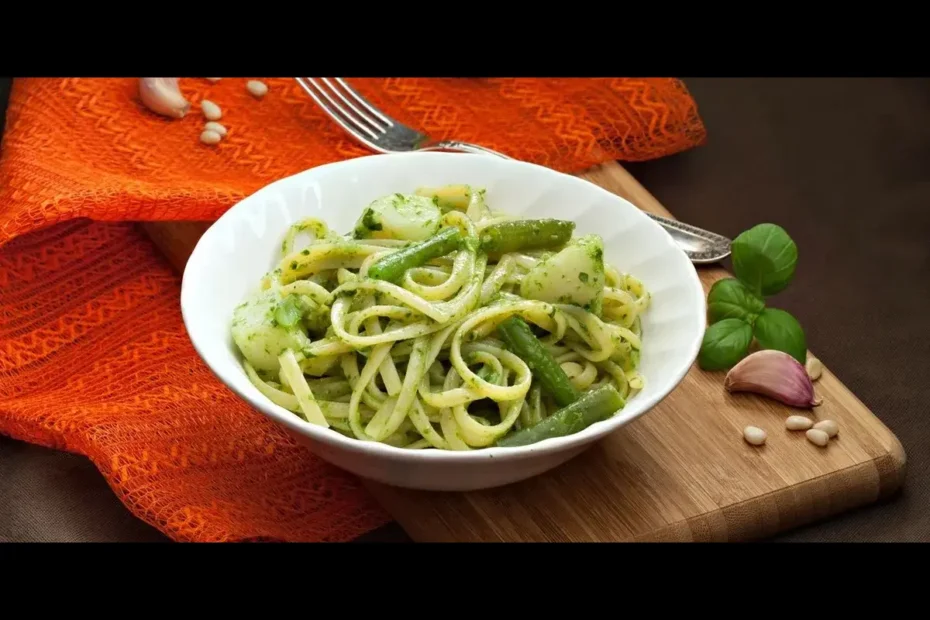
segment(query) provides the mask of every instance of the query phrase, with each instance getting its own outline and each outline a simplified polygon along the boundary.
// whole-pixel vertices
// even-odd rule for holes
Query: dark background
[[[710,134],[705,146],[674,157],[626,166],[677,218],[731,237],[764,220],[783,225],[799,245],[800,257],[796,280],[776,299],[779,306],[792,312],[805,327],[810,348],[900,438],[908,455],[908,473],[903,492],[891,500],[778,536],[777,541],[930,541],[930,418],[926,393],[930,386],[930,328],[925,318],[930,297],[930,80],[793,78],[726,79],[686,78]],[[166,538],[128,514],[87,460],[0,438],[0,541],[158,541]],[[407,540],[398,527],[390,526],[365,536],[364,540]],[[10,80],[0,77],[0,109],[4,109]]]

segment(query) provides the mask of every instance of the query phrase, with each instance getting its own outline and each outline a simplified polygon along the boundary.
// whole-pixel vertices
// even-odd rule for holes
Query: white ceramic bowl
[[[598,440],[651,409],[680,382],[697,356],[705,325],[705,298],[694,266],[662,228],[627,201],[587,181],[532,164],[489,156],[435,152],[369,156],[318,167],[272,183],[231,208],[203,235],[188,261],[183,278],[181,306],[185,324],[195,349],[220,380],[259,411],[284,426],[321,458],[358,475],[396,486],[428,490],[458,491],[494,487],[528,478],[566,462]],[[486,188],[489,206],[525,217],[551,217],[574,220],[577,234],[597,233],[603,237],[606,261],[642,280],[652,295],[652,305],[643,318],[643,345],[640,364],[647,384],[617,415],[573,435],[518,448],[489,448],[470,451],[408,450],[347,438],[334,431],[315,426],[267,400],[247,379],[229,329],[233,309],[277,261],[281,241],[289,224],[312,215],[325,220],[334,231],[350,231],[362,208],[375,198],[394,192],[412,192],[417,186],[433,186],[460,183]]]

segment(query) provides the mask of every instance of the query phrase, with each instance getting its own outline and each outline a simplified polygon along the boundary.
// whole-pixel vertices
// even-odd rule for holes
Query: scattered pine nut
[[[254,96],[258,98],[262,98],[268,92],[268,88],[266,84],[261,81],[257,80],[249,80],[246,85],[248,91]]]
[[[203,143],[209,145],[216,145],[221,141],[222,137],[220,134],[215,131],[211,130],[206,130],[201,133],[200,140]]]
[[[821,377],[823,369],[823,365],[820,360],[812,355],[808,354],[805,366],[808,375],[812,381],[816,381]]]
[[[807,430],[813,427],[814,425],[813,421],[804,416],[793,415],[786,418],[786,428],[789,430]]]
[[[825,431],[813,428],[806,431],[806,435],[809,441],[817,446],[824,447],[829,443],[830,439],[829,435]]]
[[[752,445],[759,446],[763,445],[766,442],[767,434],[763,429],[752,426],[746,426],[743,431],[743,435],[746,442]]]
[[[814,425],[813,424],[813,428],[824,432],[831,438],[835,437],[838,433],[838,425],[835,421],[831,420],[824,420]]]
[[[201,108],[206,119],[210,121],[218,121],[222,116],[222,110],[218,105],[211,101],[206,99],[201,102]]]
[[[204,129],[206,130],[213,131],[219,134],[224,138],[227,134],[227,128],[223,125],[219,123],[214,121],[210,121],[205,124]]]
[[[215,77],[207,77],[209,78],[204,78],[213,83],[215,83],[221,80],[223,78]]]

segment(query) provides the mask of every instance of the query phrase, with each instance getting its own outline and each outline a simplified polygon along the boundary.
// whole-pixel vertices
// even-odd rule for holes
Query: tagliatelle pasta
[[[317,218],[296,222],[284,235],[279,263],[235,310],[231,330],[250,381],[270,400],[315,424],[356,439],[410,449],[468,450],[497,445],[520,445],[572,433],[615,413],[645,382],[638,370],[643,335],[641,316],[649,308],[650,296],[640,281],[603,262],[603,241],[596,235],[575,236],[572,221],[520,219],[490,208],[484,191],[457,185],[381,197],[363,209],[352,232],[339,235]]]

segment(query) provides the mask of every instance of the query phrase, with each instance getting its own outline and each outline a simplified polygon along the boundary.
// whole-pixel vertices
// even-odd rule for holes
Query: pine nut
[[[219,133],[211,130],[206,130],[202,132],[200,137],[200,141],[205,144],[210,145],[216,145],[221,141],[222,137]]]
[[[793,415],[786,418],[786,428],[789,430],[805,430],[810,429],[813,425],[812,420],[803,416]]]
[[[805,433],[810,442],[818,446],[823,447],[827,445],[830,439],[829,435],[822,430],[812,428]]]
[[[255,97],[260,98],[264,96],[268,92],[268,88],[266,84],[261,81],[255,80],[249,80],[246,85],[248,91]]]
[[[823,365],[820,360],[812,355],[808,354],[805,366],[805,368],[811,381],[816,381],[821,377],[823,369]]]
[[[209,78],[204,78],[213,83],[215,83],[221,80],[223,78],[213,77],[207,77]]]
[[[204,127],[205,130],[213,131],[219,134],[224,138],[227,134],[227,128],[223,125],[219,123],[214,121],[210,121],[205,124]]]
[[[203,100],[201,103],[201,107],[204,115],[207,120],[214,121],[218,121],[222,116],[221,108],[216,104],[209,100]]]
[[[748,426],[744,428],[743,433],[745,441],[751,445],[760,446],[764,444],[768,435],[763,429],[752,426]]]
[[[813,428],[824,432],[831,438],[835,437],[838,433],[838,425],[835,421],[831,420],[824,420],[814,425]]]

